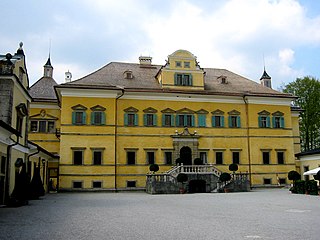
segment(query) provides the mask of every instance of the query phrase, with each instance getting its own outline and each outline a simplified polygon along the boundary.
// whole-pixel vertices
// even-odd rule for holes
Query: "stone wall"
[[[9,125],[11,125],[12,118],[12,114],[13,94],[13,90],[14,84],[12,80],[10,79],[0,79],[0,102],[1,106],[0,111],[0,119]]]

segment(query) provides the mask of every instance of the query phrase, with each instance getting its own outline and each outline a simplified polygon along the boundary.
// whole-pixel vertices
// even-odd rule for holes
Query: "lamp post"
[[[44,159],[42,159],[43,171],[43,187],[45,183],[45,166],[46,160]]]

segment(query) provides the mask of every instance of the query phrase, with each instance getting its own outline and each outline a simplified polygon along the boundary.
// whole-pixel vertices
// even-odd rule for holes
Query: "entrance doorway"
[[[181,163],[183,163],[185,165],[192,165],[192,152],[190,148],[185,146],[180,149],[180,159]]]
[[[190,193],[206,193],[206,181],[204,180],[191,180],[189,183],[189,188],[188,188]]]

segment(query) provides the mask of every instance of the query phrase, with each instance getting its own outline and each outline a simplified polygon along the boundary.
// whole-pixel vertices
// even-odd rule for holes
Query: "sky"
[[[272,78],[273,89],[278,89],[299,77],[310,76],[320,79],[320,1],[308,0],[67,0],[31,0],[27,1],[11,0],[2,0],[0,4],[2,22],[0,30],[0,54],[15,53],[22,41],[27,63],[30,86],[43,76],[43,66],[50,55],[56,82],[63,83],[65,78],[65,72],[69,70],[72,74],[72,80],[76,80],[97,70],[110,62],[125,62],[138,63],[139,56],[151,56],[153,64],[164,65],[168,56],[178,49],[185,49],[194,54],[202,68],[224,68],[258,82],[265,67],[267,72]]]

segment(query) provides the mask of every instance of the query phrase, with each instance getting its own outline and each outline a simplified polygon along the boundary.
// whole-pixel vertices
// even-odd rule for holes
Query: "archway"
[[[192,165],[192,152],[190,148],[185,146],[180,149],[180,155],[181,163],[183,163],[185,165]]]
[[[189,183],[189,193],[205,193],[206,191],[206,181],[204,180],[191,180]]]

